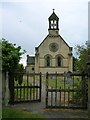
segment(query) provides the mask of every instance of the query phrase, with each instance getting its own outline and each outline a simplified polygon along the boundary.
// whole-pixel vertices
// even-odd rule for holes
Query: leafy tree
[[[74,64],[77,72],[77,70],[80,72],[86,72],[87,74],[88,67],[87,66],[88,58],[88,54],[90,54],[90,43],[88,42],[86,42],[85,45],[79,46],[81,45],[77,45],[75,49],[76,49],[76,54],[77,52],[78,57],[75,63]],[[86,85],[85,83],[86,87],[86,102],[88,99],[88,82],[86,77]],[[77,96],[78,98],[82,96],[82,95],[76,93],[75,96],[77,100]],[[79,86],[81,86],[81,83],[79,83]],[[79,95],[79,96],[78,97],[78,95]]]
[[[24,68],[23,64],[18,64],[18,68],[17,71],[20,72],[24,72]]]
[[[2,40],[2,44],[1,42],[2,46],[2,68],[4,71],[13,72],[18,69],[18,65],[21,58],[21,54],[22,56],[26,51],[25,50],[21,51],[21,46],[16,46],[16,44],[9,43],[7,40],[3,39]]]
[[[79,46],[81,45],[77,45],[75,49],[76,49],[76,52],[78,56],[77,60],[75,64],[75,66],[77,69],[75,70],[78,70],[80,72],[87,71],[87,66],[88,56],[88,52],[90,49],[88,47],[88,42],[86,42],[85,45]]]
[[[23,81],[23,76],[24,68],[23,64],[18,64],[17,73],[15,75],[15,80],[18,81],[19,84],[21,85]]]
[[[77,58],[73,57],[73,71],[77,71],[77,67],[76,64],[78,60]]]

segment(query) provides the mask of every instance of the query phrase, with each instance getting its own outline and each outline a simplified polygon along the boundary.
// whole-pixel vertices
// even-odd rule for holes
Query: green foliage
[[[77,71],[77,67],[76,64],[78,60],[77,58],[73,57],[73,71]]]
[[[77,61],[75,63],[76,70],[78,70],[80,72],[86,71],[87,69],[88,53],[88,52],[90,49],[87,47],[89,46],[87,42],[85,43],[87,44],[80,46],[81,45],[77,45],[75,49],[76,49],[76,52],[78,56]]]
[[[23,64],[18,64],[16,73],[15,74],[14,73],[16,82],[18,79],[19,84],[21,85],[23,81],[23,78],[24,68]],[[19,73],[21,74],[18,74]]]
[[[74,92],[73,96],[73,100],[75,104],[82,104],[83,96],[82,91],[80,92]],[[85,82],[85,97],[87,103],[88,100],[88,82],[87,78],[84,78]],[[79,77],[78,80],[74,80],[77,81],[75,83],[75,87],[81,89],[82,89],[82,83],[83,85],[82,80],[81,78],[81,81]]]
[[[73,100],[72,101],[76,104],[81,104],[82,100],[81,102],[82,94],[82,92],[81,91],[79,92],[74,92],[73,96],[72,97]],[[79,77],[75,80],[74,88],[82,89],[82,88],[81,85],[82,87],[82,82]]]
[[[18,46],[17,48],[16,44],[9,43],[7,40],[3,39],[2,40],[2,44],[1,42],[2,46],[2,69],[5,71],[10,71],[8,72],[13,71],[15,71],[18,67],[18,65],[22,54],[23,55],[26,51],[25,50],[21,51],[21,46]]]
[[[79,46],[81,45],[77,45],[75,49],[76,49],[76,54],[77,52],[78,57],[76,61],[75,60],[74,64],[77,72],[78,71],[82,73],[84,71],[86,74],[89,70],[90,71],[89,69],[88,71],[88,65],[87,67],[88,58],[89,60],[90,58],[89,59],[88,56],[89,54],[90,56],[90,42],[86,42],[85,45]],[[86,79],[86,88],[85,86],[86,90],[86,101],[88,101],[88,82]],[[76,99],[80,97],[82,95],[80,94],[76,94],[73,96],[77,98]],[[80,85],[80,84],[79,83],[79,85]]]
[[[18,66],[17,71],[20,72],[24,72],[24,68],[23,64],[18,64]]]

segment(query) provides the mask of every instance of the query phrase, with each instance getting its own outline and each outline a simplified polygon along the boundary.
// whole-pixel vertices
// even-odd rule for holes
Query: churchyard
[[[14,91],[9,94],[12,96],[3,104],[8,104],[5,106],[9,106],[12,111],[14,108],[24,110],[28,112],[29,115],[30,110],[31,111],[32,117],[35,113],[35,111],[37,111],[36,113],[41,114],[39,117],[41,116],[42,118],[49,117],[50,117],[50,115],[46,115],[51,111],[52,114],[55,109],[56,117],[59,117],[62,116],[63,118],[62,114],[59,116],[60,113],[57,112],[61,110],[65,115],[65,113],[66,113],[67,117],[68,117],[72,118],[75,111],[79,111],[81,113],[80,115],[76,115],[76,119],[78,117],[83,118],[81,117],[88,118],[87,107],[87,102],[85,98],[86,98],[86,94],[83,94],[81,93],[86,91],[82,91],[82,87],[86,87],[84,86],[82,86],[82,77],[80,74],[76,74],[79,76],[74,76],[71,72],[71,78],[70,75],[64,73],[63,75],[57,74],[50,74],[42,75],[41,73],[39,74],[27,74],[22,77],[23,78],[21,83],[20,84],[19,77],[16,80],[14,77],[14,84],[13,89]],[[69,116],[67,114],[68,112],[64,112],[64,110],[68,110],[66,109],[73,111],[74,112],[69,113]],[[6,108],[6,112],[8,110],[9,112],[9,109]],[[39,116],[37,114],[36,116],[37,118]],[[87,76],[86,78],[84,77],[87,81]],[[8,100],[9,104],[7,103],[6,103]],[[82,114],[84,115],[81,116],[81,114]],[[14,94],[14,95],[12,94],[13,92]],[[32,106],[32,111],[31,109]],[[38,110],[37,108],[38,106]],[[78,114],[78,112],[76,113]],[[28,114],[27,116],[28,118]],[[20,79],[21,81],[21,78]],[[7,89],[8,91],[8,88]]]

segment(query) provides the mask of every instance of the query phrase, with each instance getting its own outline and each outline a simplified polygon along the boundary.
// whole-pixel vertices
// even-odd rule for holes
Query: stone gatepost
[[[8,72],[2,72],[2,104],[3,106],[7,106],[9,101],[9,93],[8,80]]]

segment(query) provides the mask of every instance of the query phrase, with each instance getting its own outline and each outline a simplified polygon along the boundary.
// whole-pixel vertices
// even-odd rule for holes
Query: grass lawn
[[[80,87],[81,78],[76,76],[68,78],[67,76],[64,80],[64,77],[60,76],[57,77],[57,82],[55,77],[53,80],[51,76],[48,78],[48,86],[54,88],[58,87],[56,88],[59,89],[61,88],[62,89],[66,88],[64,89],[69,89],[78,88],[79,87],[80,89],[81,85]],[[44,82],[46,83],[45,79]],[[74,79],[74,80],[73,81],[73,79]],[[69,82],[69,80],[70,80],[70,81]],[[65,82],[64,83],[64,81],[65,81]]]
[[[39,93],[39,89],[37,88],[32,88],[34,87],[30,88],[25,88],[25,86],[39,86],[40,82],[39,84],[39,77],[36,76],[35,78],[31,76],[32,77],[28,77],[28,81],[27,82],[27,77],[25,76],[23,76],[23,81],[21,85],[18,83],[18,79],[16,82],[14,79],[14,86],[17,88],[14,88],[15,98],[16,101],[21,99],[22,101],[23,99],[26,100],[29,98],[29,99],[33,99],[34,96],[35,98],[37,93],[37,97]],[[38,79],[38,80],[37,81],[37,79]],[[21,88],[20,89],[20,87],[21,87]]]
[[[45,117],[43,115],[39,114],[34,114],[30,112],[25,111],[17,108],[13,108],[5,107],[4,109],[3,107],[2,114],[2,118],[4,119],[5,118],[9,118],[7,119],[12,118],[16,118],[14,119],[19,118],[24,118],[35,119],[39,118],[37,119],[41,118],[40,119],[42,118],[44,120]]]

